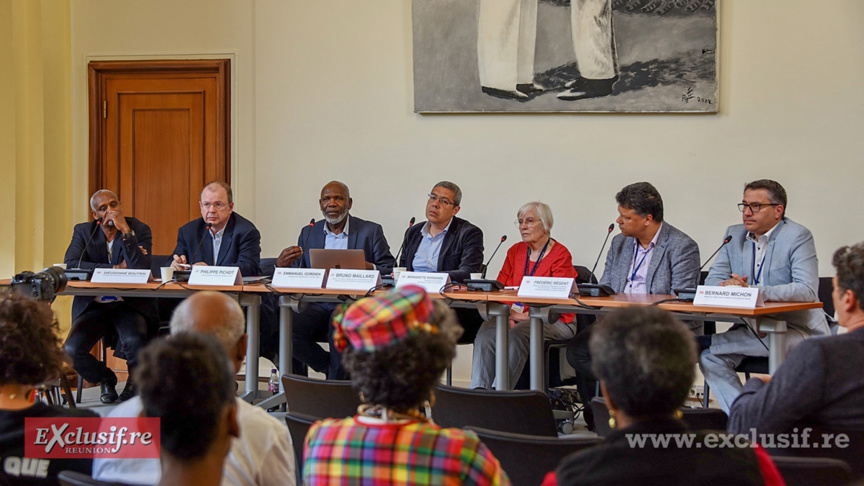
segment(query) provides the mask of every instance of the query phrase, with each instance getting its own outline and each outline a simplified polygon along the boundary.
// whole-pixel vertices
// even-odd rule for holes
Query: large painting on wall
[[[718,109],[717,39],[718,35],[717,10],[714,0],[413,0],[414,103],[417,113],[500,112],[677,112],[716,113]]]

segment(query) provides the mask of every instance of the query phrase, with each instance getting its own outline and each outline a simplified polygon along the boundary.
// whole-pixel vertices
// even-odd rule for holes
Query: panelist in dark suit
[[[136,366],[139,351],[148,341],[148,328],[157,324],[156,300],[145,298],[120,298],[111,296],[91,297],[77,296],[73,301],[71,329],[64,345],[65,352],[72,357],[75,370],[87,381],[101,384],[100,400],[104,403],[111,403],[119,399],[116,391],[117,377],[106,365],[91,355],[89,350],[103,337],[107,338],[107,345],[115,348],[115,356],[126,359],[130,372]],[[73,236],[64,258],[67,268],[114,268],[151,269],[152,234],[148,225],[132,217],[124,217],[122,206],[113,191],[103,189],[94,193],[90,200],[91,214],[95,220],[75,225]],[[119,398],[125,400],[135,395],[135,387],[130,378]]]
[[[207,184],[201,192],[200,203],[202,218],[191,221],[178,230],[177,245],[174,251],[172,267],[176,270],[187,269],[186,264],[227,266],[238,267],[242,276],[259,275],[260,245],[260,234],[254,224],[233,211],[233,191],[229,185],[220,181],[214,181]],[[211,226],[208,231],[207,225]]]
[[[426,205],[427,223],[410,227],[406,234],[403,254],[398,265],[410,271],[425,272],[447,272],[452,282],[463,282],[469,279],[471,273],[481,272],[483,263],[483,233],[479,228],[467,221],[455,216],[461,208],[462,192],[458,185],[448,181],[442,181],[435,185],[429,195]],[[474,309],[455,309],[460,323],[465,330],[459,343],[472,343],[483,320],[478,311]]]
[[[606,260],[604,271],[598,283],[610,286],[616,293],[645,294],[671,294],[674,288],[695,288],[698,284],[700,261],[698,245],[688,236],[664,220],[664,211],[662,197],[654,186],[647,182],[637,182],[624,187],[616,196],[619,215],[616,221],[621,232],[613,238]],[[577,385],[587,411],[591,408],[589,403],[595,392],[595,379],[591,364],[591,357],[588,344],[593,326],[589,326],[580,332],[576,343],[567,349],[567,358],[578,374]],[[702,322],[688,324],[695,333],[701,334]],[[593,430],[593,416],[591,412],[586,412],[586,424]]]
[[[367,270],[377,269],[385,274],[391,272],[395,261],[380,225],[348,214],[353,204],[348,187],[343,182],[331,181],[323,187],[319,203],[324,219],[302,229],[298,238],[298,245],[285,248],[277,258],[276,267],[298,267],[302,265],[309,269],[310,263],[306,249],[364,249]],[[313,303],[295,317],[293,337],[295,360],[327,375],[331,379],[346,379],[347,375],[341,365],[341,354],[336,351],[332,339],[331,315],[336,305],[331,303]],[[316,343],[326,339],[330,344],[330,354]],[[295,363],[295,370],[301,367]]]

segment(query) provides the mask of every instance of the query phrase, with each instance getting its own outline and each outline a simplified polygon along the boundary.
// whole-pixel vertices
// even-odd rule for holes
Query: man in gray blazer
[[[695,288],[699,279],[700,260],[698,245],[689,236],[664,221],[664,214],[662,197],[654,186],[647,182],[638,182],[624,187],[616,196],[619,215],[616,221],[621,233],[613,238],[607,257],[600,283],[610,286],[617,293],[648,294],[671,294],[673,288]],[[588,326],[578,334],[576,343],[567,349],[567,359],[579,375],[577,385],[586,405],[593,396],[595,388],[588,343],[592,326]],[[694,333],[701,334],[702,322],[689,323]],[[589,428],[593,427],[593,418],[590,413],[586,417]]]
[[[785,217],[787,198],[785,188],[775,181],[763,179],[746,184],[742,201],[738,206],[743,216],[743,224],[730,226],[725,234],[733,236],[731,242],[722,248],[710,270],[705,285],[757,287],[764,301],[818,302],[818,264],[814,240],[809,230]],[[746,356],[768,356],[768,338],[763,334],[756,338],[756,331],[747,324],[735,324],[729,331],[711,336],[702,336],[698,338],[703,349],[700,360],[703,372],[722,409],[728,414],[732,403],[741,392],[742,383],[734,370]],[[828,324],[821,308],[787,313],[781,316],[787,322],[786,345],[788,351],[807,337],[830,335]]]

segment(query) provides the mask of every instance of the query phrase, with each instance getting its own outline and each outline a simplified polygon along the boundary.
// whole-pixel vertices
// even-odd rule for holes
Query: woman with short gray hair
[[[654,307],[632,307],[613,312],[597,324],[590,341],[594,370],[609,409],[611,433],[602,444],[567,457],[554,472],[548,475],[543,485],[634,484],[730,484],[742,485],[785,484],[764,449],[736,439],[731,447],[716,447],[722,437],[704,432],[690,432],[682,420],[680,410],[693,382],[697,358],[695,342],[689,329],[668,312]],[[665,445],[651,438],[669,438]],[[719,439],[711,447],[705,438]]]
[[[551,238],[550,232],[554,222],[551,209],[544,203],[535,201],[525,204],[518,210],[515,226],[519,229],[522,240],[510,248],[497,280],[507,287],[519,287],[524,276],[576,278],[577,274],[573,266],[571,254],[564,245]],[[496,325],[493,319],[481,325],[474,342],[473,364],[471,388],[492,388],[497,386],[495,367]],[[510,383],[515,384],[523,370],[529,354],[530,323],[527,306],[514,302],[510,311],[509,358]],[[558,321],[544,325],[544,339],[568,339],[576,334],[574,319],[576,314],[563,314]]]

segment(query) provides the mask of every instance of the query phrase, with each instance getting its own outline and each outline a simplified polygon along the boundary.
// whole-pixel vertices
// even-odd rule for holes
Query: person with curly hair
[[[462,331],[452,312],[443,302],[430,300],[422,288],[408,285],[379,296],[362,299],[338,311],[333,319],[335,345],[344,353],[342,362],[351,375],[354,388],[359,391],[362,404],[356,416],[342,419],[326,419],[313,424],[305,440],[304,482],[311,486],[322,484],[368,483],[400,485],[455,485],[462,484],[497,485],[511,483],[499,462],[473,432],[459,429],[441,429],[419,411],[424,402],[434,402],[433,389],[455,355],[455,344]]]
[[[25,419],[29,417],[97,417],[90,411],[64,408],[34,401],[35,387],[59,377],[65,358],[57,335],[58,327],[50,308],[46,303],[14,294],[0,295],[0,464],[4,465],[0,472],[0,484],[57,484],[57,473],[64,470],[72,470],[87,474],[91,473],[92,459],[38,459],[25,457]]]

